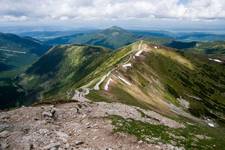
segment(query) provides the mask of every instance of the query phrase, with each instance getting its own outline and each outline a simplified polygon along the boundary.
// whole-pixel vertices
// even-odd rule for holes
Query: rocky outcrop
[[[154,124],[162,124],[174,128],[183,128],[183,125],[154,112],[149,111],[145,111],[139,108],[117,103],[109,103],[101,102],[97,103],[81,102],[75,102],[73,103],[60,104],[55,106],[51,105],[38,106],[34,107],[24,107],[6,112],[0,112],[0,139],[1,149],[15,149],[21,150],[25,149],[29,150],[34,149],[48,150],[63,149],[76,149],[81,150],[85,149],[100,150],[116,150],[120,149],[127,150],[132,150],[141,149],[145,150],[158,149],[170,149],[168,145],[162,144],[148,144],[137,140],[136,137],[122,133],[113,133],[113,126],[107,116],[114,115],[118,115],[124,118],[130,118]],[[142,116],[144,112],[146,115]]]

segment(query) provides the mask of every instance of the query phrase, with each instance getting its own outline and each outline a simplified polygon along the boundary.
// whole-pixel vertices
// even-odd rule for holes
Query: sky
[[[79,28],[103,28],[114,25],[121,26],[126,28],[137,29],[190,29],[209,30],[213,29],[220,30],[225,30],[225,0],[0,0],[0,26],[51,26]]]

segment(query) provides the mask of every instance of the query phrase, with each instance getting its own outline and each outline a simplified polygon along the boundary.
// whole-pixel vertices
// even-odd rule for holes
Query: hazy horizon
[[[76,31],[81,32],[88,31],[99,30],[103,30],[111,27],[114,26],[117,26],[126,30],[135,31],[158,31],[156,32],[162,31],[174,33],[183,33],[188,32],[186,33],[197,32],[195,33],[199,32],[217,34],[225,34],[225,29],[221,28],[211,29],[193,28],[163,28],[153,27],[149,28],[137,27],[136,28],[120,26],[118,25],[112,25],[112,26],[96,27],[81,27],[63,26],[0,26],[0,32],[5,33],[13,33],[17,34],[27,32],[57,32]]]
[[[13,0],[0,0],[2,8],[0,11],[0,31],[6,31],[11,28],[17,29],[27,28],[27,31],[32,31],[34,27],[37,30],[66,30],[89,29],[103,29],[115,25],[126,29],[141,30],[155,30],[178,31],[201,31],[208,32],[215,31],[225,33],[225,1],[217,0],[163,0],[159,1],[155,0],[142,0],[138,1],[134,0],[59,0],[44,0],[36,1],[22,0],[16,2]]]

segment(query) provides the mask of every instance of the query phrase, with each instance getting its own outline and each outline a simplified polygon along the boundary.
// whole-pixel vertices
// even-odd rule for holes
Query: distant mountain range
[[[113,49],[116,49],[125,45],[127,45],[137,40],[137,37],[132,33],[119,27],[114,26],[112,27],[101,31],[97,31],[89,33],[83,33],[66,36],[60,37],[46,41],[46,44],[52,45],[69,44],[75,43],[76,44],[84,44],[93,45],[102,46]]]
[[[193,53],[204,54],[212,57],[212,56],[220,58],[224,60],[225,60],[225,43],[224,41],[220,41],[202,42],[195,42],[197,41],[190,42],[174,41],[170,41],[172,42],[164,43],[164,45],[165,45],[172,48],[175,48],[182,51]]]
[[[123,46],[138,40],[143,39],[151,39],[153,38],[166,39],[182,41],[190,42],[191,41],[216,41],[225,40],[225,35],[223,34],[217,34],[201,32],[178,32],[160,31],[154,30],[150,31],[134,30],[126,30],[122,28],[115,26],[103,30],[99,30],[77,31],[53,31],[47,32],[49,31],[43,32],[31,32],[21,33],[21,35],[26,36],[31,36],[38,39],[43,41],[48,44],[52,45],[69,44],[84,44],[97,45],[107,47],[112,49],[116,49]]]
[[[13,34],[0,33],[0,71],[10,70],[13,68],[23,67],[24,66],[31,63],[46,52],[50,47],[55,45],[70,44],[81,44],[101,46],[115,50],[122,47],[139,40],[144,39],[149,41],[155,44],[159,44],[174,48],[181,49],[185,49],[192,52],[196,51],[196,52],[208,54],[215,54],[213,53],[224,55],[224,42],[210,41],[213,40],[225,40],[225,35],[220,35],[204,33],[175,33],[164,31],[128,31],[116,26],[114,26],[104,30],[89,30],[85,32],[83,31],[65,31],[35,32],[27,32],[21,33],[21,36]],[[210,42],[200,42],[205,40],[209,40]]]

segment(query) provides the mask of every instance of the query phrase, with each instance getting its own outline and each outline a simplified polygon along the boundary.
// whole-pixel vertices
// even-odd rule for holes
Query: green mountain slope
[[[117,101],[146,108],[150,108],[167,114],[173,114],[182,108],[182,112],[187,117],[193,118],[186,114],[190,113],[194,116],[199,117],[210,116],[219,120],[224,120],[225,104],[224,98],[225,88],[225,73],[223,64],[208,60],[208,58],[200,55],[187,53],[177,52],[169,48],[152,44],[146,41],[134,43],[117,51],[111,52],[99,47],[82,46],[78,45],[66,46],[59,46],[51,50],[28,69],[26,73],[22,78],[21,85],[28,90],[34,90],[42,93],[41,99],[68,98],[75,89],[82,88],[90,88],[89,98],[97,102],[99,100],[112,102]]]
[[[0,92],[0,108],[14,107],[17,106],[24,101],[24,96],[25,94],[22,89],[15,84],[14,77],[21,73],[31,64],[50,48],[50,47],[46,45],[35,39],[28,37],[20,37],[16,35],[12,34],[10,34],[0,33]]]
[[[222,149],[225,141],[220,138],[224,136],[225,108],[225,64],[209,60],[205,55],[181,52],[170,48],[154,44],[154,42],[142,41],[138,41],[115,51],[110,51],[104,48],[100,47],[80,45],[70,45],[58,46],[50,50],[28,69],[24,74],[20,76],[20,84],[26,93],[31,93],[25,96],[38,95],[39,102],[54,102],[60,100],[83,100],[86,98],[93,101],[117,102],[129,105],[136,106],[144,109],[139,110],[144,118],[153,119],[141,111],[148,110],[155,111],[184,125],[184,128],[175,129],[126,118],[122,118],[117,116],[111,116],[112,123],[116,126],[115,131],[128,133],[136,136],[139,140],[143,140],[150,143],[155,141],[173,144],[175,139],[179,146],[183,146],[187,149],[195,148],[198,149]],[[164,120],[153,120],[160,122],[166,121]],[[33,102],[30,98],[28,102]],[[171,131],[175,136],[171,136]]]
[[[49,97],[47,98],[53,97],[57,95],[65,96],[67,90],[98,67],[109,55],[109,50],[101,47],[88,46],[82,45],[68,45],[63,46],[59,46],[55,47],[50,50],[44,55],[35,63],[30,67],[22,77],[21,85],[28,91],[31,93],[36,93],[40,92],[40,96]]]
[[[48,44],[56,45],[61,44],[69,44],[73,43],[80,44],[86,44],[102,46],[113,49],[116,49],[125,45],[132,43],[137,40],[137,37],[133,34],[121,28],[114,26],[113,27],[106,29],[102,31],[98,31],[91,33],[82,34],[78,34],[62,37],[57,38],[47,41]]]
[[[225,78],[224,65],[216,62],[209,61],[206,57],[202,57],[198,55],[176,52],[165,47],[155,47],[151,44],[146,43],[142,45],[143,49],[142,55],[136,58],[135,54],[137,51],[137,44],[127,47],[114,54],[114,57],[119,58],[117,61],[112,63],[111,65],[118,64],[115,70],[114,69],[101,85],[101,90],[90,92],[89,97],[94,100],[115,101],[121,101],[125,103],[145,107],[149,107],[158,111],[168,113],[171,111],[170,103],[181,108],[184,102],[185,103],[189,104],[188,111],[194,115],[200,117],[209,115],[215,117],[220,120],[224,120],[225,100],[224,102],[225,84]],[[102,68],[106,69],[108,63],[101,65],[103,66],[94,72],[103,72]],[[109,91],[104,90],[105,87],[110,78],[111,82],[111,86],[109,87]],[[123,65],[131,63],[132,67],[125,69]],[[108,59],[117,60],[112,57]],[[123,56],[120,58],[117,56]],[[110,60],[106,61],[110,63]]]
[[[16,35],[12,34],[8,34],[0,33],[0,62],[3,64],[17,68],[31,63],[41,55],[46,52],[49,48],[50,47],[46,45],[35,39],[27,37],[20,37]],[[1,67],[1,70],[4,71],[5,69]]]
[[[217,57],[223,59],[225,59],[225,43],[224,41],[220,41],[204,42],[185,42],[177,41],[173,41],[168,43],[167,43],[164,45],[174,48],[179,49],[183,51],[194,53],[203,54],[205,54],[209,56]]]

